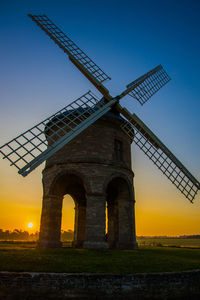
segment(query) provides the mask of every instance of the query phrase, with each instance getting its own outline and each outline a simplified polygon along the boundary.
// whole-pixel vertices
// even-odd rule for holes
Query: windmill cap
[[[73,123],[74,119],[79,116],[83,115],[88,109],[89,108],[85,108],[79,107],[79,108],[72,110],[68,110],[61,113],[57,115],[51,119],[49,121],[46,125],[44,130],[48,137],[49,136],[51,135],[51,130],[53,130],[52,134],[54,132],[55,132],[60,129],[64,127],[69,123]],[[134,136],[134,131],[133,129],[127,120],[123,118],[117,110],[113,107],[113,108],[101,117],[100,116],[99,120],[105,118],[111,122],[117,122],[122,124],[126,124],[126,126],[130,126],[129,131],[132,131],[132,135]],[[99,108],[97,107],[93,107],[95,108],[92,108],[94,112]],[[70,132],[70,125],[68,129],[67,130],[67,125],[66,127],[66,131]],[[81,123],[81,119],[79,119],[80,123],[76,125],[82,124]]]

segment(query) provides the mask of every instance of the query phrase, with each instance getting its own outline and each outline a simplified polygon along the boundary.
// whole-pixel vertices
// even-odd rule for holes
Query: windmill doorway
[[[106,203],[107,201],[107,210],[106,214],[107,222],[107,228],[106,239],[108,243],[109,248],[131,249],[133,248],[133,244],[135,240],[134,211],[134,193],[132,187],[127,180],[121,177],[117,177],[112,179],[107,186],[106,192],[107,196]]]
[[[61,224],[69,224],[74,215],[74,230],[73,247],[82,247],[86,234],[86,188],[83,182],[79,176],[69,173],[64,173],[56,177],[50,187],[48,195],[44,195],[43,202],[40,231],[39,244],[40,247],[61,247]],[[68,206],[68,216],[69,220],[62,220],[62,212],[65,218],[66,212],[63,213],[63,202],[69,202],[71,205],[64,204],[64,210]],[[69,212],[71,206],[71,215],[69,218]]]

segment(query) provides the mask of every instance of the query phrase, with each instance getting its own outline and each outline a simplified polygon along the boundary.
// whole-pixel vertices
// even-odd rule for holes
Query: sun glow
[[[33,223],[29,222],[31,223],[28,223],[28,228],[33,228]]]

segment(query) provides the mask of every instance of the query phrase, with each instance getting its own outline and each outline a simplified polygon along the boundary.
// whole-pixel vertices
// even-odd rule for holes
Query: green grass
[[[103,273],[126,274],[142,272],[162,272],[179,271],[196,269],[200,269],[200,249],[193,249],[162,247],[150,247],[144,246],[137,250],[113,250],[101,251],[73,249],[69,248],[53,249],[41,249],[35,248],[35,243],[0,243],[0,271],[20,271],[43,272],[55,272],[78,273],[82,273],[86,272],[93,273]]]

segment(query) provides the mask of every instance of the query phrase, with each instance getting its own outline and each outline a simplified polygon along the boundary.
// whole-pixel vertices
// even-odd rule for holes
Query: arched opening
[[[73,198],[68,194],[65,194],[63,198],[62,211],[61,230],[61,241],[64,245],[65,246],[72,246],[72,243],[74,239],[74,235],[75,217],[75,203]]]
[[[61,225],[64,230],[68,228],[74,231],[73,238],[73,247],[82,247],[83,243],[86,238],[86,188],[81,178],[76,175],[69,173],[64,173],[57,177],[52,185],[50,189],[49,195],[45,196],[43,202],[43,210],[41,222],[40,239],[45,240],[45,244],[60,245],[61,235]]]
[[[115,177],[117,178],[112,179],[107,186],[107,191],[106,189],[107,197],[107,228],[108,226],[107,233],[107,239],[109,248],[122,248],[127,249],[133,247],[134,235],[134,198],[133,191],[128,183],[125,179],[120,177]]]

